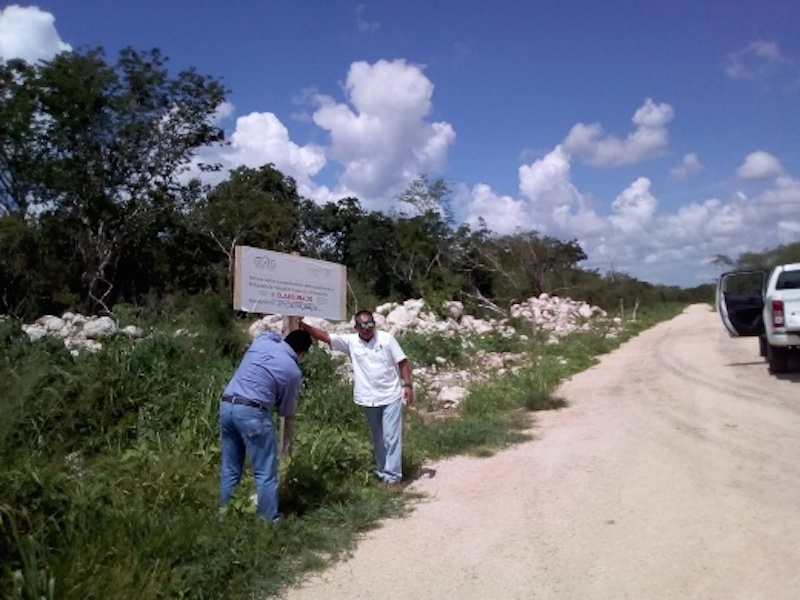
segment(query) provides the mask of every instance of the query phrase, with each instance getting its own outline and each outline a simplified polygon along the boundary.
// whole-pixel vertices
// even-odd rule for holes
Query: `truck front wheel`
[[[768,345],[768,354],[767,356],[769,364],[769,369],[770,373],[777,374],[786,373],[788,370],[788,349],[783,347]]]

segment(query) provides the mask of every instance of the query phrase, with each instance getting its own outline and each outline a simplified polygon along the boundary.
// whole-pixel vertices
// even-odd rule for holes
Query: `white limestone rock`
[[[120,332],[129,337],[141,337],[144,333],[142,328],[134,325],[129,325],[122,328]]]
[[[455,408],[470,394],[466,388],[457,386],[451,386],[442,388],[438,395],[438,401],[446,408]]]
[[[33,324],[28,325],[24,324],[21,327],[22,329],[28,336],[31,341],[35,341],[47,335],[47,329],[41,325]]]
[[[109,316],[104,316],[93,320],[90,320],[84,324],[82,332],[86,338],[95,340],[111,336],[117,331],[117,327],[114,321]]]
[[[65,329],[66,323],[64,319],[50,315],[42,317],[36,322],[45,328],[48,333],[58,333]]]

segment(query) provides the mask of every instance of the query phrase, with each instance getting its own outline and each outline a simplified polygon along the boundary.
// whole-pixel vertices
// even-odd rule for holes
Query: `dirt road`
[[[729,339],[708,306],[695,305],[675,319],[643,333],[561,387],[570,407],[538,416],[533,440],[486,459],[457,458],[432,465],[436,476],[414,482],[413,487],[429,496],[407,518],[392,520],[363,539],[352,558],[290,590],[286,599],[531,599],[800,599],[800,374],[769,376],[754,339]]]

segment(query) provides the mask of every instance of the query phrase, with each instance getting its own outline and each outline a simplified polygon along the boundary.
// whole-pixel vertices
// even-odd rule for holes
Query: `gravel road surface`
[[[287,600],[320,599],[626,599],[800,599],[800,373],[770,376],[755,339],[729,339],[707,305],[694,305],[676,318],[643,333],[563,385],[559,393],[570,403],[568,409],[538,414],[532,440],[487,458],[458,457],[429,465],[436,475],[414,482],[411,487],[427,495],[406,518],[389,520],[380,528],[365,535],[350,559],[304,581],[286,594]]]

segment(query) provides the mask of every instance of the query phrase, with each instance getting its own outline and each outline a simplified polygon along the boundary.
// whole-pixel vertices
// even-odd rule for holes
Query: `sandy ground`
[[[385,598],[530,599],[800,599],[800,373],[771,377],[753,339],[729,339],[709,307],[697,304],[675,319],[643,333],[603,359],[600,364],[565,383],[560,391],[570,407],[538,416],[533,440],[486,459],[461,457],[429,465],[436,474],[411,486],[427,496],[407,518],[390,520],[363,538],[351,559],[303,582],[284,597],[288,600]]]

